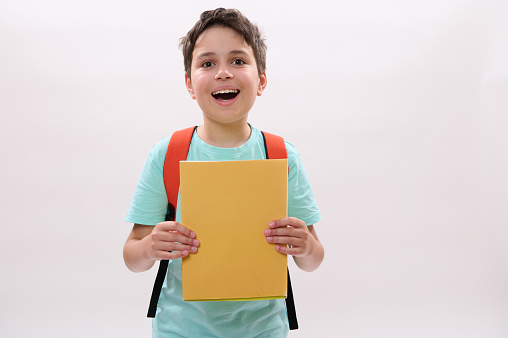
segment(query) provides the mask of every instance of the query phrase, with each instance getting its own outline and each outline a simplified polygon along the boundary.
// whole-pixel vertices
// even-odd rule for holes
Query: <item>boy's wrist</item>
[[[142,260],[148,264],[150,264],[150,267],[155,263],[156,259],[153,253],[151,237],[151,235],[149,235],[140,240],[141,243],[138,244],[140,244],[142,248],[141,253],[142,251]]]

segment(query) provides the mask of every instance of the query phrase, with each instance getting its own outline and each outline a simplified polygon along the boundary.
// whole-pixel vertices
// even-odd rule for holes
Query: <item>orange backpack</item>
[[[197,127],[192,127],[175,132],[171,137],[166,154],[163,171],[164,182],[168,199],[168,212],[166,217],[166,221],[173,221],[175,218],[180,182],[180,173],[179,162],[187,159],[188,152],[193,134]],[[262,132],[265,148],[266,158],[277,159],[287,159],[287,153],[284,141],[282,137],[264,132]],[[149,307],[147,317],[154,318],[156,313],[157,305],[162,287],[167,271],[169,260],[161,260],[152,293]],[[290,278],[288,269],[287,282],[287,291],[286,306],[290,330],[298,329],[298,325],[292,291]]]

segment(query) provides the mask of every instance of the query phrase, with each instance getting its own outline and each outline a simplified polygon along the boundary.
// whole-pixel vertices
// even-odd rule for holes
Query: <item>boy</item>
[[[134,224],[124,248],[124,260],[129,269],[136,272],[146,271],[152,267],[157,260],[171,260],[159,300],[156,315],[152,325],[154,337],[285,337],[288,333],[288,324],[284,300],[201,302],[186,302],[182,301],[181,278],[181,258],[196,253],[200,244],[198,234],[180,224],[180,207],[178,202],[175,221],[164,221],[168,202],[164,185],[162,171],[169,138],[165,138],[153,147],[146,162],[125,220]],[[257,27],[236,10],[219,8],[212,11],[203,12],[200,19],[181,41],[184,57],[186,87],[192,98],[196,100],[203,113],[203,123],[194,133],[189,150],[188,160],[210,161],[225,160],[248,160],[265,158],[262,134],[247,122],[248,114],[257,96],[262,95],[267,83],[265,68],[266,47]],[[322,219],[314,200],[311,188],[297,152],[292,145],[286,142],[288,157],[288,217],[270,222],[264,232],[267,242],[276,243],[275,250],[293,257],[298,267],[306,271],[314,271],[323,260],[324,250],[317,237],[313,224]]]

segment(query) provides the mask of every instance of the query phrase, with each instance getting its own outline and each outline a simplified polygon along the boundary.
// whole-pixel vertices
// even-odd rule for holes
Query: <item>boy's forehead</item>
[[[244,50],[246,53],[253,54],[252,48],[247,43],[241,34],[231,28],[216,25],[208,28],[198,37],[194,46],[193,54],[193,58],[203,53],[208,53],[229,48],[232,50]]]
[[[226,26],[213,25],[205,29],[196,40],[196,44],[197,44],[206,36],[208,36],[212,34],[222,34],[231,38],[236,38],[234,37],[239,36],[243,41],[243,38],[238,32],[231,28]]]

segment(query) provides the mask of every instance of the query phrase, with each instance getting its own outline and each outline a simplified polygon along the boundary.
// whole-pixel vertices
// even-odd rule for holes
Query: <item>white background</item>
[[[303,273],[292,266],[294,290],[301,328],[289,337],[462,337],[495,338],[508,336],[508,62],[508,6],[506,1],[452,0],[402,1],[329,1],[287,2],[265,1],[158,1],[82,0],[70,1],[0,0],[0,134],[1,140],[0,337],[148,337],[151,323],[145,316],[155,271],[134,275],[123,266],[122,246],[132,225],[122,222],[148,151],[157,141],[177,129],[201,123],[200,110],[184,89],[183,59],[177,45],[205,9],[236,7],[262,28],[268,43],[268,87],[251,112],[252,125],[283,136],[299,148],[324,219],[316,227],[327,253],[323,265],[314,273]]]

